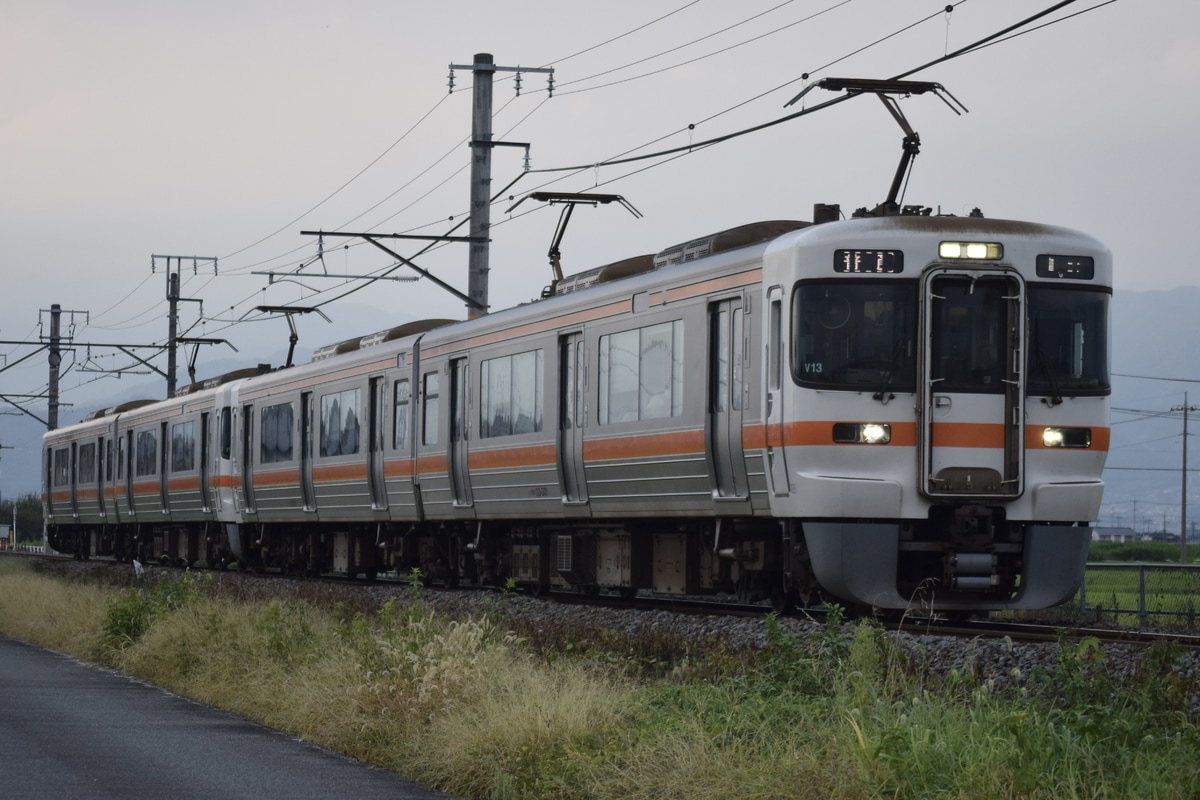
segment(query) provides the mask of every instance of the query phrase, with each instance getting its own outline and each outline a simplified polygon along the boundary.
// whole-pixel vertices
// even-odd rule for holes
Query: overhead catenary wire
[[[630,163],[655,159],[660,159],[662,163],[693,152],[697,152],[701,149],[718,144],[729,141],[735,138],[746,135],[771,126],[781,124],[801,116],[812,113],[821,108],[828,107],[849,98],[837,98],[823,103],[766,123],[737,131],[718,137],[688,145],[684,147],[674,148],[656,153],[644,154],[630,158],[624,158],[612,159],[594,164],[579,165],[575,167],[561,167],[554,170],[532,170],[529,174],[538,173],[546,174],[553,172],[577,172],[594,169],[598,166],[612,166],[623,163]],[[913,74],[928,67],[968,53],[988,45],[987,43],[999,36],[1001,36],[1029,23],[1029,21],[1040,18],[1054,11],[1075,1],[1076,0],[1066,0],[1042,12],[1005,29],[1005,30],[967,46],[907,72],[902,73],[901,77]],[[310,209],[309,213],[322,205],[339,192],[343,190],[363,174],[402,141],[413,128],[410,128],[408,132],[403,136],[395,141],[390,147],[378,156],[336,190]],[[331,295],[328,298],[321,301],[320,305],[326,305],[354,293],[359,289],[355,288],[344,291],[339,287],[335,287],[330,289],[323,290],[319,293]],[[291,223],[278,229],[273,233],[259,239],[247,246],[234,251],[223,258],[229,258],[241,254],[277,234],[283,231],[300,219],[299,217]],[[610,178],[603,182],[606,184],[621,180],[630,176],[658,166],[658,164],[649,164],[641,167],[626,174]],[[379,207],[384,202],[397,194],[402,190],[398,190],[390,195],[385,200],[375,204],[358,216],[353,218],[355,220],[374,209]],[[410,208],[422,198],[419,198],[409,203],[402,209],[385,218],[385,222],[391,220],[398,214]],[[221,320],[216,317],[209,317],[208,321],[213,324],[224,325],[225,328],[235,323],[231,321]],[[388,271],[398,268],[398,265],[391,265],[391,266],[379,269],[380,273],[384,275]],[[861,48],[829,64],[834,64],[849,57],[855,53],[860,52],[864,48]],[[770,93],[768,92],[757,95],[750,100],[744,101],[737,106],[731,108],[737,108],[746,103]],[[727,111],[722,111],[703,120],[703,122],[711,121]],[[427,117],[445,98],[444,94],[442,98],[430,111],[426,113]],[[788,85],[799,79],[794,79],[788,83],[771,90],[775,91]],[[943,13],[939,10],[938,14],[923,18],[921,21],[925,21]],[[688,4],[673,12],[675,13],[694,4]],[[240,267],[230,271],[245,271],[246,267]],[[517,181],[526,178],[525,173],[518,176]],[[203,284],[206,286],[213,280],[210,278]],[[445,156],[442,157],[434,166],[444,160]],[[239,304],[244,304],[250,300],[248,298]],[[437,223],[426,223],[425,227]],[[1045,24],[1055,24],[1056,20]],[[450,230],[460,227],[461,223]],[[255,290],[254,295],[258,295],[258,290]],[[503,224],[503,220],[496,224]],[[960,0],[960,4],[965,1],[967,0]],[[426,171],[433,168],[431,165]],[[1108,2],[1113,2],[1116,0],[1108,0]],[[897,35],[894,33],[888,36],[892,36]],[[303,249],[302,246],[295,250]],[[558,180],[561,178],[556,178],[552,180]],[[248,319],[245,321],[252,321],[252,319]],[[1105,5],[1108,3],[1104,3],[1100,5]],[[296,250],[291,251],[293,254]]]
[[[389,152],[393,149],[418,127],[421,123],[427,119],[445,99],[447,95],[442,95],[438,102],[399,138],[358,172],[333,192],[328,195],[301,216],[286,225],[259,239],[222,257],[226,260],[242,253],[281,233],[301,219],[326,203],[360,177],[368,170],[377,163]],[[393,197],[420,177],[424,175],[447,157],[454,152],[455,147],[449,151],[444,155],[428,167],[420,172],[418,175],[366,210],[340,226],[344,228],[361,218],[363,216]],[[620,36],[611,38],[605,42],[578,52],[565,58],[569,58],[595,49],[607,43],[614,42],[632,33],[645,28],[662,21],[686,9],[696,3],[688,3],[668,13],[640,26],[635,27]],[[305,249],[306,245],[299,245],[286,253],[251,265],[231,268],[226,267],[225,274],[238,274],[246,272],[255,267],[281,259]],[[461,173],[461,168],[421,196],[413,200],[401,209],[385,218],[385,219],[376,224],[382,224],[392,219],[399,214],[410,208],[433,191],[447,182],[456,174]],[[762,16],[771,11],[780,8],[787,3],[782,4],[778,4],[770,9],[751,16],[734,25],[723,28],[718,33],[722,31],[729,30],[748,21]],[[256,291],[234,305],[241,306],[254,301],[252,299],[259,293]],[[805,18],[806,20],[844,4],[850,0],[844,0],[841,2],[837,3],[823,11]],[[212,281],[211,277],[197,292],[208,286]],[[783,28],[778,28],[775,32],[793,26],[798,23],[793,23]],[[709,119],[713,119],[729,110],[726,110],[710,117]],[[699,41],[709,38],[716,34],[711,34],[695,41]],[[141,314],[132,318],[129,321],[140,318]],[[634,174],[645,170],[638,170],[628,174]],[[337,299],[345,295],[338,294]],[[856,53],[866,48],[860,48]],[[330,229],[337,230],[338,226]],[[959,2],[966,2],[966,0],[959,0]],[[324,290],[327,291],[334,291],[334,289]],[[672,48],[671,50],[680,49],[678,48]],[[642,59],[638,61],[643,61],[646,59]]]

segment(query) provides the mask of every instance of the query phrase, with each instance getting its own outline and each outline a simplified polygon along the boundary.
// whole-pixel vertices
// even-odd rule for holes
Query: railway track
[[[1004,639],[1021,643],[1051,643],[1092,639],[1107,645],[1146,646],[1169,643],[1189,651],[1200,651],[1200,635],[1181,631],[1102,628],[1068,622],[1045,623],[987,618],[950,620],[909,615],[880,618],[881,623],[890,630],[916,635],[929,635],[974,640]],[[422,593],[431,598],[445,598],[457,594],[487,598],[520,598],[531,603],[567,608],[604,609],[616,613],[642,614],[653,613],[697,617],[762,618],[773,612],[768,604],[748,604],[719,598],[635,594],[553,591],[539,598],[494,587],[448,589],[436,585],[421,587]],[[328,586],[352,592],[357,590],[387,596],[409,589],[414,582],[406,576],[382,575],[373,580],[333,578],[301,578],[272,572],[254,573],[238,573],[240,580],[281,582],[292,581],[299,586]],[[60,565],[76,563],[72,556],[22,551],[0,551],[0,558],[31,560]],[[828,616],[825,607],[799,609],[791,617],[822,625]],[[95,559],[89,562],[78,562],[83,570],[89,564],[98,567],[119,567],[118,561]],[[156,569],[168,572],[177,568],[152,565]],[[476,601],[461,603],[468,608]]]

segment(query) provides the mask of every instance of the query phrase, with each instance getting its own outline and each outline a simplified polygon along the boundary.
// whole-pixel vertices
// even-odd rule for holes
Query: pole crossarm
[[[400,234],[381,234],[357,232],[340,232],[332,233],[316,231],[302,231],[301,235],[335,236],[360,238],[376,247],[409,268],[479,311],[486,311],[485,307],[476,301],[435,276],[412,261],[396,252],[379,241],[379,239],[397,238],[402,239],[415,239],[480,243],[489,241],[486,237],[472,237],[415,236]],[[363,277],[367,280],[387,279],[387,275]]]
[[[4,401],[15,408],[19,411],[31,417],[38,422],[45,426],[49,427],[49,422],[26,409],[9,399],[9,396],[4,395],[0,395],[0,400]],[[20,395],[13,395],[17,397],[31,397],[38,398],[45,397],[45,395],[34,396]]]
[[[40,344],[33,351],[17,360],[10,363],[6,363],[3,367],[0,367],[0,372],[3,372],[11,368],[16,366],[41,352],[50,346],[47,344]],[[24,342],[0,342],[0,344],[32,344]]]
[[[154,372],[165,378],[169,378],[168,373],[156,367],[146,359],[142,358],[132,351],[131,346],[115,345],[104,345],[114,347],[132,358],[139,363],[145,366]],[[161,351],[163,347],[159,346],[157,349]]]
[[[459,236],[431,235],[418,235],[414,234],[347,232],[339,231],[335,232],[319,231],[300,231],[301,235],[309,235],[336,237],[348,237],[352,238],[363,237],[371,237],[379,239],[399,239],[429,241],[468,242],[485,242],[489,240],[485,237]]]

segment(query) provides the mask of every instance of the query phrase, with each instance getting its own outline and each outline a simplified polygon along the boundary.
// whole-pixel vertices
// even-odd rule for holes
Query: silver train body
[[[760,222],[566,279],[548,299],[463,322],[414,323],[318,354],[308,365],[199,383],[173,399],[118,406],[45,436],[43,479],[48,536],[53,548],[71,553],[354,575],[393,571],[448,583],[514,582],[535,589],[733,593],[785,605],[829,601],[882,609],[980,610],[1048,607],[1072,598],[1081,580],[1108,447],[1111,253],[1094,239],[1068,229],[1004,220],[910,215],[822,223]]]

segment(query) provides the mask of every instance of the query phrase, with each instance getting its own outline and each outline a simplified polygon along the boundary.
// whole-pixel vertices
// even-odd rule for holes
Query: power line
[[[222,257],[224,260],[240,254],[270,239],[293,226],[337,195],[371,168],[403,141],[439,108],[447,96],[443,96],[407,130],[381,153],[349,179],[315,205],[296,218],[256,241]]]
[[[1110,373],[1114,377],[1119,377],[1148,380],[1171,382],[1200,383],[1200,379],[1177,378],[1158,376],[1150,376],[1119,373],[1114,373]],[[1115,2],[1115,0],[1108,0],[1111,2]]]
[[[858,96],[860,94],[846,94],[770,121],[699,142],[638,156],[611,159],[601,162],[548,169],[530,170],[534,173],[577,171],[658,158],[683,152],[692,152],[779,125]],[[1063,0],[1055,5],[960,49],[894,76],[889,79],[896,80],[905,78],[936,65],[949,61],[983,48],[988,43],[1077,1],[1073,0]]]
[[[587,87],[560,93],[564,95],[577,94],[622,84],[654,76],[716,56],[758,41],[819,17],[853,1],[841,0],[833,5],[788,24],[743,41],[673,65],[597,86]],[[794,0],[787,1],[726,27],[685,43],[615,68],[572,81],[560,83],[560,87],[581,83],[638,65],[686,48],[734,29],[760,18],[790,4]]]

